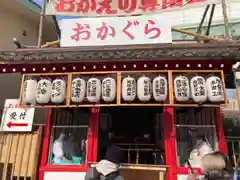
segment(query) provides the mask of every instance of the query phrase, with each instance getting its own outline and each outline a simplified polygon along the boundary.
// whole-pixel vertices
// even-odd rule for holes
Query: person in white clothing
[[[63,140],[65,136],[65,134],[64,133],[60,133],[59,137],[57,138],[59,139],[56,139],[53,145],[53,153],[54,157],[53,160],[53,164],[57,164],[61,162],[60,161],[64,158],[63,145]]]

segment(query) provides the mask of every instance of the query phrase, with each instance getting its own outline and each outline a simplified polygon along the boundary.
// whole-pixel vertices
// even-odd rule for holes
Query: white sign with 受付
[[[32,130],[32,126],[33,122],[35,108],[19,108],[19,100],[17,99],[7,99],[5,100],[4,109],[2,114],[2,118],[0,131],[15,132],[28,132]]]

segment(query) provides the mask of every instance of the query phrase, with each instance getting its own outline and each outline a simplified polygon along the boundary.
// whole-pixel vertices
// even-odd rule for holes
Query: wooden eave
[[[2,50],[0,50],[0,64],[23,64],[30,63],[28,64],[42,63],[46,64],[51,63],[67,63],[98,62],[121,61],[141,61],[152,60],[156,61],[167,60],[234,60],[232,61],[240,60],[240,43],[231,43],[217,42],[219,43],[191,44],[163,44],[141,45],[108,46],[81,47],[65,48],[53,48],[31,49]]]

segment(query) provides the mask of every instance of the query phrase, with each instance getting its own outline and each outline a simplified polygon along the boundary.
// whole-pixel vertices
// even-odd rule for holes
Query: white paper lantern
[[[46,79],[42,79],[38,82],[37,89],[37,100],[36,98],[37,103],[41,104],[45,104],[49,103],[51,96],[52,88],[52,84],[50,80]]]
[[[24,104],[35,104],[36,100],[37,85],[37,81],[34,79],[29,77],[28,79],[24,81],[23,88],[23,95],[22,100]]]
[[[191,94],[191,96],[193,100],[194,101],[198,103],[201,103],[206,101],[207,99],[207,92],[206,83],[205,79],[201,76],[196,76],[192,78],[190,82]]]
[[[163,76],[159,76],[155,78],[154,77],[153,84],[153,96],[155,100],[156,101],[160,102],[161,101],[165,101],[167,97],[167,93],[168,89],[167,79]]]
[[[139,100],[145,102],[149,101],[151,98],[151,79],[145,76],[140,77],[137,81],[137,95]]]
[[[86,81],[84,79],[80,78],[75,78],[75,80],[74,78],[72,82],[71,95],[71,101],[75,103],[80,103],[84,100],[86,89]]]
[[[51,100],[52,103],[59,104],[64,102],[66,94],[66,83],[64,79],[59,78],[55,79],[52,83],[52,87]]]
[[[111,102],[115,99],[116,93],[116,82],[114,78],[108,77],[104,79],[103,78],[102,85],[102,99],[107,102]]]
[[[122,97],[124,101],[130,102],[135,100],[136,96],[136,80],[132,77],[129,76],[125,78],[122,81]]]
[[[99,79],[95,78],[90,78],[87,83],[87,98],[89,102],[95,103],[99,101],[100,101],[101,95],[101,81]]]
[[[220,102],[224,100],[224,95],[223,91],[222,82],[220,78],[216,76],[212,76],[208,78],[207,77],[206,84],[208,97],[209,101],[214,102]]]
[[[182,101],[186,101],[190,99],[190,92],[189,81],[187,77],[182,75],[178,76],[174,79],[174,91],[176,100],[182,102]]]

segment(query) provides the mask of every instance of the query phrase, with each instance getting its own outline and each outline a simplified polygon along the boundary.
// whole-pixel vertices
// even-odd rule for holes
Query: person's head
[[[63,151],[65,155],[65,158],[69,160],[72,160],[73,157],[81,157],[83,152],[82,151],[82,142],[80,138],[79,140],[79,136],[76,134],[72,134],[69,136],[65,136],[63,140]]]
[[[209,154],[204,155],[201,160],[202,170],[204,172],[208,172],[214,170],[224,170],[226,168],[227,164],[227,157],[222,152],[216,151],[218,152],[214,152]]]
[[[122,149],[118,146],[114,145],[110,145],[107,149],[106,154],[104,159],[114,163],[117,164],[121,164],[123,162],[124,158],[124,153]]]
[[[209,154],[204,155],[202,159],[201,160],[202,172],[207,175],[206,176],[208,180],[223,180],[227,178],[225,168],[226,170],[227,164],[227,157],[221,152],[217,151]]]

